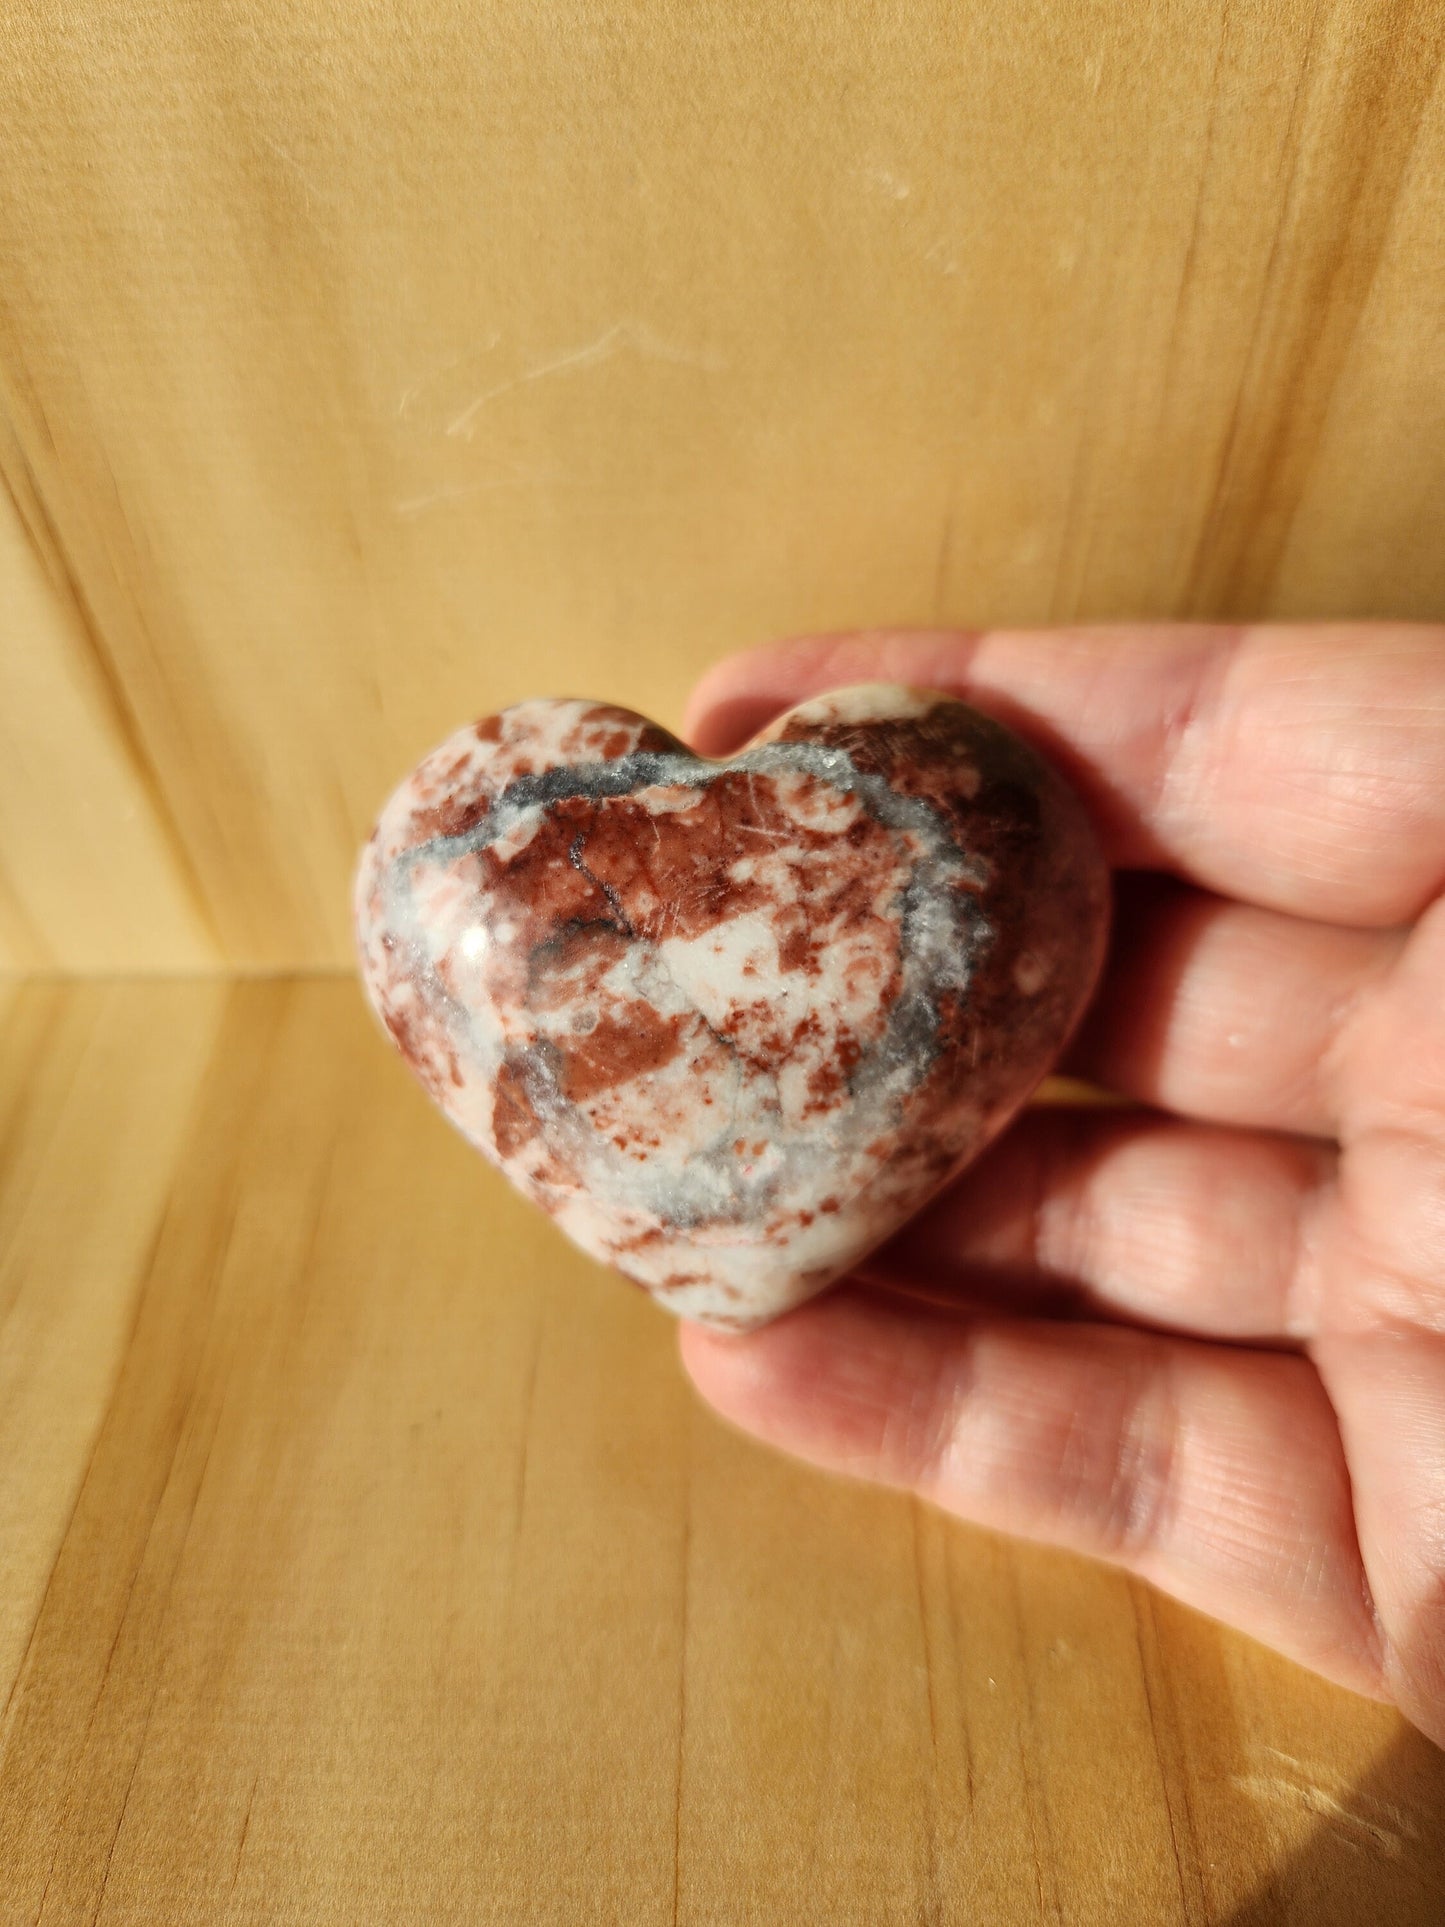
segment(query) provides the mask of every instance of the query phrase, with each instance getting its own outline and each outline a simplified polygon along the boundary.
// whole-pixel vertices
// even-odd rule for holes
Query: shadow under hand
[[[1228,1916],[1223,1927],[1438,1927],[1445,1918],[1445,1755],[1420,1734],[1406,1731],[1359,1784],[1345,1789],[1316,1783],[1281,1758],[1280,1773],[1259,1795],[1319,1816],[1308,1842],[1271,1871],[1255,1894]]]

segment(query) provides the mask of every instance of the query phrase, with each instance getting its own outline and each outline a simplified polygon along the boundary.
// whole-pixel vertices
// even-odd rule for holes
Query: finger
[[[1339,1084],[1353,1139],[1370,1132],[1415,1134],[1433,1146],[1445,1142],[1445,913],[1444,896],[1425,913],[1403,941],[1388,977],[1362,1001],[1340,1056]]]
[[[1368,1568],[1383,1635],[1384,1680],[1391,1699],[1438,1744],[1445,1745],[1445,1336],[1398,1327],[1330,1335],[1314,1349],[1321,1374],[1336,1409],[1353,1480],[1359,1543]]]
[[[1116,1561],[1189,1604],[1228,1622],[1358,1691],[1381,1691],[1379,1647],[1354,1534],[1349,1484],[1335,1422],[1315,1372],[1298,1356],[1227,1350],[1118,1328],[1055,1325],[991,1315],[957,1318],[846,1291],[828,1295],[762,1331],[737,1340],[691,1327],[683,1333],[684,1362],[704,1398],[744,1429],[820,1466],[904,1487],[971,1521]]]
[[[1151,626],[976,632],[882,632],[809,639],[728,659],[704,676],[688,712],[692,737],[707,754],[734,748],[779,710],[825,688],[874,679],[937,688],[980,703],[1033,736],[1064,766],[1095,813],[1116,866],[1174,870],[1222,894],[1332,922],[1386,925],[1409,922],[1439,889],[1445,872],[1445,628],[1383,623],[1257,627]]]
[[[1310,1349],[1337,1410],[1354,1485],[1359,1536],[1387,1640],[1387,1678],[1393,1698],[1437,1743],[1445,1744],[1445,994],[1445,902],[1418,923],[1385,987],[1368,1001],[1352,1047],[1350,1122],[1336,1200],[1324,1226],[1319,1315],[1321,1331]]]
[[[1402,951],[1402,933],[1350,929],[1244,905],[1161,878],[1121,877],[1117,894],[1114,935],[1103,981],[1068,1061],[1071,1070],[1132,1098],[1186,1115],[1236,1125],[1328,1136],[1340,1128],[1343,1097],[1341,1069],[1351,1024],[1366,992],[1383,981]]]
[[[994,1148],[865,1266],[868,1281],[932,1295],[983,1296],[1014,1311],[1073,1309],[1085,1314],[1121,1317],[1203,1336],[1298,1342],[1308,1336],[1315,1223],[1333,1185],[1334,1153],[1318,1143],[1121,1113],[1048,1109],[1028,1112]]]

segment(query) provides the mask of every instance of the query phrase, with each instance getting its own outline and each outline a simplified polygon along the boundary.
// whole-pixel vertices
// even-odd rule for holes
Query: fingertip
[[[977,633],[972,631],[868,630],[799,636],[736,653],[709,667],[697,684],[684,710],[684,736],[703,755],[720,756],[734,752],[784,709],[824,691],[867,682],[895,682],[954,690],[961,682]]]
[[[832,638],[801,637],[765,644],[733,653],[708,668],[696,684],[684,708],[683,736],[704,755],[724,755],[738,748],[790,703],[790,691],[799,676],[822,674]]]
[[[804,1352],[810,1342],[806,1314],[814,1309],[810,1305],[762,1328],[740,1334],[692,1323],[683,1323],[678,1334],[682,1362],[696,1390],[714,1409],[750,1430],[759,1430],[768,1410],[784,1397],[787,1380],[795,1373],[801,1355],[799,1326],[802,1322],[801,1347]]]
[[[734,700],[734,685],[740,666],[745,664],[753,651],[728,656],[712,664],[695,683],[684,705],[681,733],[685,741],[701,754],[720,753],[725,745],[728,727],[727,711]]]
[[[728,756],[741,748],[788,705],[782,699],[746,689],[730,691],[720,676],[715,686],[708,686],[715,672],[710,672],[688,701],[684,714],[683,738],[699,755],[716,758]]]
[[[679,1341],[683,1365],[697,1392],[718,1413],[752,1434],[778,1440],[780,1425],[787,1429],[790,1413],[808,1402],[805,1387],[817,1375],[820,1358],[828,1350],[827,1322],[844,1293],[836,1289],[761,1327],[740,1334],[691,1323],[681,1325]]]
[[[716,1371],[726,1375],[731,1368],[732,1355],[747,1346],[752,1335],[725,1333],[691,1321],[682,1321],[678,1329],[680,1355],[685,1369],[695,1385],[706,1397],[706,1387]]]
[[[895,1484],[914,1483],[924,1462],[939,1395],[956,1359],[960,1329],[957,1315],[921,1303],[901,1302],[849,1280],[757,1332],[737,1337],[692,1328],[683,1334],[683,1361],[699,1393],[712,1408],[740,1429],[816,1466]]]

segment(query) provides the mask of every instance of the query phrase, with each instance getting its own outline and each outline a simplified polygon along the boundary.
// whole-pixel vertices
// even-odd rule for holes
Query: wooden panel
[[[0,1746],[0,1920],[17,1921],[610,1923],[890,1922],[1429,1923],[1445,1908],[1445,1759],[1385,1709],[1353,1699],[1107,1571],[968,1531],[897,1497],[824,1479],[729,1434],[689,1397],[664,1315],[571,1252],[443,1127],[374,1035],[347,983],[20,992],[5,1033],[10,1181],[0,1214],[13,1239],[4,1355],[44,1369],[8,1375],[0,1415],[0,1556],[7,1576],[0,1679],[9,1696]],[[225,1015],[194,1114],[187,1102],[222,997]],[[127,1134],[119,1121],[138,1104],[153,1128]]]
[[[143,788],[146,829],[116,843],[114,872],[154,914],[149,960],[188,965],[210,946],[193,901],[234,963],[336,962],[347,955],[345,882],[354,845],[384,791],[422,749],[466,715],[528,693],[601,693],[675,718],[688,680],[719,651],[778,630],[858,622],[1226,612],[1445,615],[1444,111],[1436,84],[1445,20],[1432,0],[1032,0],[665,8],[650,0],[508,8],[487,0],[303,0],[296,6],[156,0],[147,5],[9,9],[0,101],[0,388],[12,485],[33,490],[108,697],[117,781]],[[135,927],[79,910],[94,854],[82,810],[38,826],[11,799],[0,813],[0,872],[33,931],[9,947],[96,967],[139,960]],[[48,729],[70,642],[40,613],[14,618],[5,644],[42,657],[0,712],[0,761]]]
[[[0,1489],[0,1689],[8,1699],[81,1482],[100,1418],[125,1350],[134,1304],[164,1212],[184,1129],[203,1074],[223,995],[216,986],[9,989],[0,1008],[0,1462],[6,1469]]]
[[[219,957],[182,843],[170,833],[117,691],[107,687],[80,611],[45,540],[41,506],[31,497],[29,526],[0,478],[0,717],[0,966],[34,971],[212,967]]]

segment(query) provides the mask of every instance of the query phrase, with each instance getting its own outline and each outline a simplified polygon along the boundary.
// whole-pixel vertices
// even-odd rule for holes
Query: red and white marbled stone
[[[1107,928],[1107,872],[1080,804],[1038,754],[999,724],[955,700],[876,684],[833,693],[790,711],[729,762],[707,762],[634,712],[587,701],[527,701],[459,732],[425,759],[388,802],[359,866],[355,908],[364,982],[381,1019],[427,1089],[462,1132],[588,1252],[620,1269],[680,1315],[735,1329],[767,1320],[819,1291],[890,1234],[998,1132],[1052,1065],[1094,987]]]

